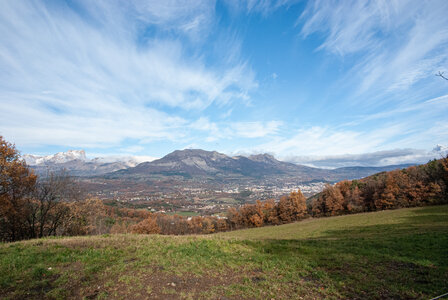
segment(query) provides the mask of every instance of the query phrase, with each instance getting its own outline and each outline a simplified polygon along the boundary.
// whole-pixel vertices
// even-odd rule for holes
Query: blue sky
[[[85,149],[89,156],[126,155],[160,157],[176,149],[199,148],[218,151],[233,155],[267,152],[286,160],[318,166],[332,167],[350,164],[375,165],[416,161],[423,162],[436,154],[431,150],[438,144],[448,146],[448,82],[434,75],[439,71],[448,73],[448,1],[285,1],[198,1],[152,1],[2,1],[0,12],[0,133],[24,153],[49,154],[70,149]]]

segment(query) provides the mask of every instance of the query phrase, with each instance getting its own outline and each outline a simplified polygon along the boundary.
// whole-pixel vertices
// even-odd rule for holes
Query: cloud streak
[[[189,125],[192,130],[202,131],[207,133],[206,141],[211,142],[224,139],[243,138],[247,138],[251,139],[269,137],[275,136],[283,125],[283,122],[279,121],[270,121],[264,122],[260,121],[246,122],[211,122],[207,117],[202,117]]]
[[[446,144],[448,134],[446,116],[448,108],[448,91],[444,82],[433,76],[438,71],[445,71],[448,64],[448,20],[444,15],[448,8],[448,2],[442,0],[426,1],[288,1],[234,1],[182,0],[41,1],[4,1],[0,13],[0,133],[20,148],[40,151],[65,151],[66,147],[87,148],[88,152],[161,156],[185,145],[227,152],[269,152],[281,157],[300,157],[312,164],[344,164],[348,161],[378,163],[405,160],[409,157],[425,157],[425,153],[405,149],[424,148],[429,149],[438,143]]]
[[[296,24],[304,24],[301,28],[301,34],[305,39],[316,32],[324,38],[321,44],[318,48],[340,56],[348,56],[358,60],[349,74],[361,79],[358,92],[363,93],[368,91],[382,89],[388,92],[403,91],[425,79],[432,78],[436,70],[445,66],[448,61],[448,55],[446,51],[448,40],[448,21],[445,15],[448,10],[448,3],[444,1],[310,1]]]
[[[274,138],[271,142],[258,146],[261,152],[268,150],[279,155],[289,155],[291,156],[300,154],[305,155],[323,155],[328,153],[339,154],[351,153],[351,154],[367,152],[372,149],[378,148],[391,138],[395,138],[405,130],[401,124],[388,124],[390,125],[370,132],[366,132],[351,130],[337,130],[325,127],[315,126],[308,128],[302,128],[297,130],[292,136],[280,137]]]
[[[4,2],[0,14],[0,69],[4,70],[0,76],[0,99],[4,108],[0,111],[2,133],[22,145],[39,143],[88,147],[100,147],[116,145],[125,139],[150,140],[162,138],[176,139],[185,134],[181,127],[188,122],[183,117],[165,113],[164,107],[186,110],[203,110],[212,105],[225,105],[233,101],[247,101],[248,92],[256,86],[253,73],[246,63],[235,63],[224,68],[216,68],[212,65],[207,65],[202,58],[187,54],[183,43],[177,38],[170,39],[153,37],[138,41],[142,30],[149,30],[155,26],[157,30],[182,32],[207,30],[213,11],[212,2],[198,0],[191,5],[178,5],[177,1],[146,3],[138,1],[130,2],[124,7],[117,6],[115,2],[78,3],[77,9],[59,3],[43,5],[33,2]]]
[[[314,167],[329,168],[335,168],[351,166],[380,166],[404,164],[423,164],[433,159],[438,159],[448,154],[448,148],[439,147],[430,151],[414,149],[400,149],[358,154],[332,155],[316,156],[298,156],[284,157],[285,160],[299,164],[302,164]]]

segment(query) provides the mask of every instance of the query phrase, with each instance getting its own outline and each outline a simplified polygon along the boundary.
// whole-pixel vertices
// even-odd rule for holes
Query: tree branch
[[[448,80],[448,78],[443,75],[445,73],[440,71],[439,70],[438,74],[435,74],[435,75],[440,77],[446,80]]]

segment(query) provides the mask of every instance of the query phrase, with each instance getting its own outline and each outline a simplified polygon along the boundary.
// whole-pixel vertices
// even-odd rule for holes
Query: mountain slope
[[[185,150],[177,150],[159,159],[141,163],[133,157],[97,158],[91,159],[87,158],[84,150],[71,150],[47,156],[23,155],[27,163],[39,174],[44,174],[50,171],[59,171],[64,169],[74,176],[104,176],[108,178],[124,179],[137,178],[161,177],[166,178],[173,177],[187,179],[227,180],[246,179],[256,180],[265,179],[286,179],[290,178],[296,181],[306,182],[311,181],[338,181],[346,179],[356,179],[371,175],[378,172],[406,167],[410,165],[399,165],[380,167],[347,167],[331,170],[311,167],[280,161],[268,154],[252,155],[248,157],[242,156],[231,157],[215,151],[207,151],[199,149],[187,149]]]
[[[38,165],[31,165],[30,167],[38,173],[44,175],[48,172],[56,172],[64,170],[68,172],[71,176],[90,176],[101,175],[123,169],[128,168],[133,165],[126,162],[122,162],[100,163],[89,161],[85,161],[77,159],[69,161],[62,163],[46,163]]]
[[[401,165],[381,167],[348,167],[331,170],[315,168],[276,160],[272,155],[266,154],[253,155],[248,157],[242,156],[230,157],[215,151],[208,151],[197,149],[188,149],[186,150],[177,150],[160,159],[149,162],[142,163],[134,167],[107,174],[107,177],[114,178],[124,178],[135,177],[142,178],[154,176],[180,176],[187,179],[196,178],[205,178],[222,180],[240,178],[262,179],[275,178],[292,178],[296,180],[307,181],[337,181],[345,179],[352,179],[364,177],[382,171],[406,167],[407,165]]]
[[[279,161],[269,155],[260,155],[248,157],[240,156],[230,157],[215,151],[212,152],[198,149],[189,149],[187,150],[177,150],[160,159],[140,164],[136,167],[116,172],[117,175],[149,175],[160,174],[168,176],[171,175],[181,175],[189,178],[194,177],[215,177],[219,178],[232,177],[249,177],[256,178],[279,175],[299,175],[299,173],[312,172],[320,172],[320,169],[312,168]]]
[[[358,179],[362,178],[381,172],[389,171],[406,168],[415,164],[401,164],[399,165],[390,165],[379,167],[363,167],[359,166],[347,167],[343,167],[331,170],[334,177],[339,177],[345,179]]]

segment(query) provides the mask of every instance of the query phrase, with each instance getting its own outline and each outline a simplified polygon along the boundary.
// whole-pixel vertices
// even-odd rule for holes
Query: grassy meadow
[[[213,299],[388,299],[427,299],[448,292],[448,206],[429,207],[394,210],[318,219],[310,219],[287,225],[258,228],[201,236],[120,235],[40,239],[6,244],[0,244],[0,298],[5,299]]]

